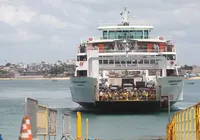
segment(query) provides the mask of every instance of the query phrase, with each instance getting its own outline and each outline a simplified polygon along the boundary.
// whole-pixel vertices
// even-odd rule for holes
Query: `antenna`
[[[122,19],[122,23],[125,25],[123,26],[129,26],[129,22],[128,19],[129,19],[128,15],[130,12],[131,11],[127,11],[126,7],[124,7],[124,12],[121,12],[120,15],[121,15],[123,20]]]

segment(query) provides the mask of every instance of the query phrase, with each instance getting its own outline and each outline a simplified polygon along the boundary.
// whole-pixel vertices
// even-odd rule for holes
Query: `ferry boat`
[[[98,37],[96,36],[90,36],[84,39],[82,38],[78,49],[75,74],[74,77],[70,77],[70,89],[73,102],[75,102],[84,107],[90,109],[96,109],[100,111],[154,111],[171,106],[177,102],[183,100],[184,77],[179,75],[178,70],[176,49],[172,41],[171,37],[161,36],[152,36],[151,33],[154,27],[151,25],[142,25],[134,24],[129,21],[129,12],[125,7],[123,12],[120,14],[122,17],[122,22],[119,24],[105,24],[98,27],[102,35]],[[126,87],[126,92],[130,89],[129,94],[135,98],[129,98],[128,96],[121,98],[110,98],[102,99],[102,93],[105,92],[110,95],[111,89],[116,88],[115,95],[118,96]],[[141,89],[146,92],[150,91],[147,89],[154,90],[155,97],[150,99],[148,94],[146,98],[138,97],[137,91]],[[133,95],[137,93],[137,96]]]

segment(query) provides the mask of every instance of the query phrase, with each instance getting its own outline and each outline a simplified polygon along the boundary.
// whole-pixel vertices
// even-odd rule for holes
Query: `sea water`
[[[0,81],[0,132],[5,140],[14,140],[18,138],[20,133],[21,120],[24,114],[24,99],[27,97],[31,98],[36,99],[42,104],[46,105],[49,107],[58,109],[59,120],[57,127],[57,135],[56,140],[61,138],[62,125],[61,124],[61,116],[62,112],[68,110],[72,110],[78,107],[78,104],[72,102],[69,87],[69,80],[62,80],[55,82],[50,80],[30,81],[20,81],[10,80],[8,81]],[[136,139],[140,137],[149,136],[164,136],[166,131],[166,125],[168,122],[168,112],[158,112],[156,113],[147,114],[111,115],[102,115],[91,113],[82,113],[83,121],[83,136],[85,136],[85,123],[84,119],[89,117],[89,136],[92,138],[100,138],[105,140],[109,140],[122,139],[126,140]],[[177,103],[171,113],[171,117],[177,109],[183,109],[195,104],[200,101],[200,80],[196,80],[192,81],[185,81],[184,94],[184,101]],[[76,112],[71,112],[71,134],[75,139],[76,133]],[[194,82],[194,84],[187,84],[190,82]]]

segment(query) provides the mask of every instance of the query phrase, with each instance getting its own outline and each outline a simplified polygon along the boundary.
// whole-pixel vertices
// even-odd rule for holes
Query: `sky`
[[[5,62],[16,63],[23,62],[27,63],[44,61],[52,63],[58,60],[65,61],[76,57],[77,50],[81,37],[96,36],[101,35],[101,32],[97,30],[97,28],[101,22],[119,23],[121,19],[120,14],[123,10],[125,6],[131,11],[131,16],[135,16],[134,22],[142,24],[150,24],[154,26],[154,30],[150,33],[153,35],[172,36],[172,42],[176,45],[178,63],[182,65],[184,64],[193,65],[193,64],[200,65],[200,0],[121,0],[0,0],[0,64],[5,64]]]

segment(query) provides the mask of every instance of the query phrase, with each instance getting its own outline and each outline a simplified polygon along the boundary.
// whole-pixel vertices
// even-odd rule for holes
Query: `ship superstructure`
[[[73,101],[78,103],[83,106],[89,108],[96,108],[104,109],[105,104],[108,106],[114,102],[119,104],[118,100],[122,101],[126,100],[133,104],[141,103],[141,101],[145,104],[139,106],[146,106],[146,103],[152,103],[155,109],[160,107],[155,107],[160,101],[162,97],[169,96],[172,105],[178,101],[183,100],[183,86],[184,84],[183,77],[179,76],[177,62],[177,56],[175,47],[172,42],[170,37],[162,36],[152,36],[151,33],[154,27],[150,25],[141,25],[131,24],[128,19],[129,11],[125,8],[121,14],[123,19],[122,23],[115,25],[109,25],[99,26],[98,29],[102,32],[102,36],[96,37],[91,36],[85,39],[81,39],[81,43],[78,49],[76,66],[75,77],[70,78],[70,87]],[[113,97],[109,100],[102,100],[102,92],[106,92],[110,96],[111,89],[115,87],[119,87],[118,91],[112,91],[117,92],[115,95],[120,94],[119,91],[125,92],[124,91],[127,84],[132,85],[129,87],[130,91],[126,90],[127,94],[126,99],[115,98]],[[155,98],[152,100],[141,98],[135,100],[136,97],[133,93],[137,93],[139,89],[148,92],[149,87],[151,90],[155,88]],[[123,109],[122,105],[120,105],[121,109]],[[113,92],[111,96],[114,96]],[[135,98],[132,98],[133,95]]]

